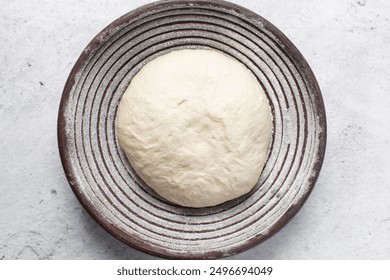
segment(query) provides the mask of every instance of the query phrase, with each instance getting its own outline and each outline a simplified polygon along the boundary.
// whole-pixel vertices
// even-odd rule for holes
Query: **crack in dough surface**
[[[148,63],[136,74],[123,96],[119,106],[116,123],[119,142],[135,172],[159,195],[176,204],[191,207],[202,207],[213,206],[238,197],[250,191],[258,180],[266,160],[272,129],[272,118],[267,98],[261,86],[251,71],[238,61],[220,52],[209,50],[193,50],[185,49],[171,52],[158,57]]]

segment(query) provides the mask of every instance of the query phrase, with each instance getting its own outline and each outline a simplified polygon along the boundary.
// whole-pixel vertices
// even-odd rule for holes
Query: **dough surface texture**
[[[238,197],[250,191],[258,180],[266,160],[272,129],[272,120],[270,108],[265,93],[253,73],[241,63],[226,55],[216,51],[199,49],[195,50],[186,49],[171,52],[160,56],[147,63],[135,76],[124,94],[119,105],[116,122],[117,133],[119,142],[135,172],[160,196],[176,204],[191,207],[202,207],[213,206]]]

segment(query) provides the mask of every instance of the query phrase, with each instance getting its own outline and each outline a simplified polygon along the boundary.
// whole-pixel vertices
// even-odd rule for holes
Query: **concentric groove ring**
[[[58,138],[61,157],[65,172],[73,190],[85,209],[110,233],[127,244],[148,253],[167,258],[216,258],[238,253],[268,238],[284,225],[300,208],[310,193],[319,174],[325,150],[326,136],[326,124],[325,111],[320,91],[314,76],[303,57],[288,39],[270,23],[254,13],[236,5],[221,1],[195,0],[187,1],[169,0],[146,5],[121,17],[96,36],[82,54],[73,69],[65,86],[60,106],[58,124]],[[207,48],[222,52],[242,62],[253,72],[266,92],[273,114],[274,132],[267,163],[255,188],[250,194],[218,206],[200,209],[192,209],[173,205],[160,198],[142,182],[128,163],[118,144],[115,129],[115,118],[119,101],[131,80],[141,67],[154,58],[170,51],[184,48]]]

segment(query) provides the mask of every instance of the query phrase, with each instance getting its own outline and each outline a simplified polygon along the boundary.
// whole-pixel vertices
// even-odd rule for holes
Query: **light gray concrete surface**
[[[232,1],[251,9],[269,20],[290,38],[309,62],[321,87],[327,111],[328,125],[328,140],[326,157],[318,183],[304,207],[287,226],[267,241],[245,252],[231,257],[235,259],[390,259],[390,2],[385,0],[269,1],[238,1]],[[127,247],[100,228],[82,208],[69,187],[60,162],[57,145],[56,130],[57,112],[63,87],[71,68],[86,45],[101,29],[126,12],[151,1],[94,1],[90,0],[48,1],[0,1],[0,259],[152,259],[155,258]]]

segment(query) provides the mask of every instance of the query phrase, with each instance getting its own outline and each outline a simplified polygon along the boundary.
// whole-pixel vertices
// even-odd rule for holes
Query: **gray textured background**
[[[232,1],[255,11],[276,25],[298,47],[310,64],[321,87],[327,111],[328,125],[328,142],[326,156],[321,175],[310,198],[295,218],[277,234],[262,244],[232,258],[243,259],[390,259],[390,26],[390,1],[380,0],[339,1],[334,0],[320,1],[243,1]],[[0,1],[0,259],[152,259],[152,257],[127,247],[109,235],[95,223],[81,207],[68,185],[59,158],[56,135],[57,112],[63,87],[71,68],[86,45],[101,29],[126,12],[151,1],[94,1],[90,0],[52,1]]]

